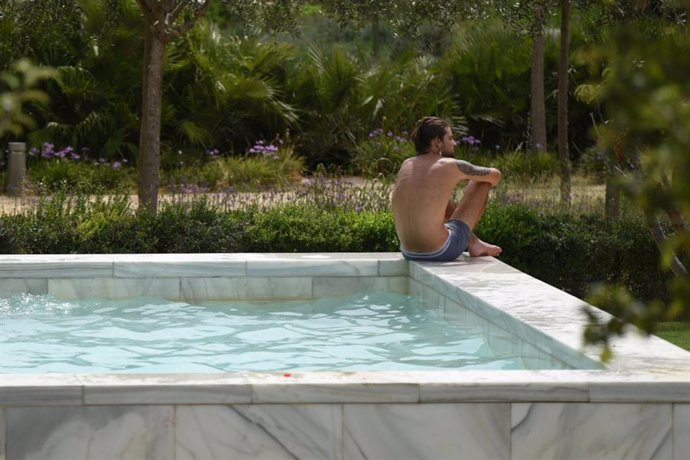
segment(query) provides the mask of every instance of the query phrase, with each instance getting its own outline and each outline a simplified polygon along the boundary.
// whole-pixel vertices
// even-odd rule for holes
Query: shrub
[[[505,262],[577,297],[584,298],[593,284],[602,282],[627,285],[637,298],[647,301],[654,299],[669,300],[667,285],[670,276],[661,269],[658,250],[644,223],[638,219],[626,219],[616,223],[607,222],[603,217],[588,215],[578,216],[565,214],[545,215],[523,205],[496,206],[491,204],[476,229],[481,238],[503,247],[501,259]]]
[[[542,151],[531,153],[526,153],[520,150],[519,151],[509,152],[498,156],[492,161],[492,165],[500,170],[505,177],[522,181],[527,181],[542,180],[553,177],[559,170],[559,162],[555,155]]]
[[[391,214],[369,211],[358,212],[349,210],[328,210],[312,205],[287,205],[262,213],[256,213],[246,229],[251,238],[250,252],[342,252],[397,251],[397,240]]]
[[[54,192],[64,188],[72,190],[79,190],[86,193],[96,193],[100,190],[115,190],[132,187],[135,183],[136,170],[127,166],[127,162],[118,160],[111,162],[102,158],[90,159],[88,148],[75,149],[71,146],[56,149],[54,145],[49,143],[44,143],[40,149],[32,148],[29,153],[27,174],[29,181],[47,191]]]
[[[382,175],[389,178],[395,177],[403,161],[408,158],[415,156],[415,151],[414,146],[407,138],[407,133],[403,131],[402,135],[398,135],[391,131],[384,132],[384,130],[379,128],[369,133],[367,141],[358,144],[354,151],[352,162],[352,166],[355,173],[369,178],[373,178]]]
[[[0,241],[3,251],[21,253],[154,253],[179,252],[376,252],[399,251],[392,215],[389,210],[325,206],[309,200],[295,201],[264,208],[255,205],[229,210],[214,206],[202,197],[187,203],[180,202],[163,204],[157,215],[131,211],[128,196],[93,197],[61,191],[48,198],[41,198],[34,209],[18,215],[4,215],[0,220]],[[658,251],[642,220],[628,219],[612,224],[598,216],[545,215],[523,205],[501,205],[491,204],[476,230],[480,238],[503,247],[501,260],[577,297],[584,298],[592,286],[602,282],[626,285],[636,297],[645,301],[656,300],[669,301],[669,275],[660,268]]]
[[[161,156],[161,174],[160,181],[161,185],[174,192],[200,192],[214,191],[221,188],[224,183],[224,173],[218,166],[217,161],[220,153],[217,149],[207,150],[205,155],[199,155],[199,149],[179,149],[175,151],[164,151]]]
[[[151,246],[149,252],[170,253],[231,252],[241,252],[246,244],[244,219],[238,219],[236,215],[223,213],[210,206],[204,196],[188,206],[180,203],[171,203],[163,206],[156,215],[146,214],[141,216],[145,223],[144,227],[148,229]]]

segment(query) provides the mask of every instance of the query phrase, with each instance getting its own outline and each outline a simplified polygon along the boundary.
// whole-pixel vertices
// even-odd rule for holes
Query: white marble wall
[[[653,404],[530,403],[450,403],[446,404],[325,404],[125,406],[12,407],[0,413],[0,459],[62,459],[69,460],[92,459],[334,459],[338,460],[381,459],[505,459],[522,460],[545,459],[688,459],[690,434],[689,405]]]
[[[260,254],[189,254],[159,254],[152,255],[19,256],[0,261],[0,296],[9,296],[23,293],[48,294],[67,300],[90,298],[115,299],[142,296],[188,301],[225,300],[308,299],[331,295],[346,295],[369,290],[388,290],[400,293],[408,293],[407,262],[395,254],[374,255],[370,254],[302,254],[282,255]]]
[[[624,458],[685,460],[690,458],[690,371],[688,354],[657,339],[647,341],[628,339],[614,342],[617,359],[611,369],[579,371],[469,371],[365,373],[246,374],[153,376],[91,375],[76,376],[53,374],[37,376],[0,375],[0,460],[49,459],[229,459],[233,458],[404,459],[613,459]],[[572,360],[579,354],[582,302],[490,258],[461,259],[451,264],[409,264],[396,254],[242,254],[194,255],[127,255],[7,256],[0,263],[0,296],[26,292],[70,297],[151,295],[186,300],[266,298],[275,296],[299,298],[382,288],[419,294],[450,321],[466,320],[476,314],[490,320],[490,325],[528,338],[537,330],[542,346],[523,350],[538,360],[557,351]],[[512,346],[514,338],[499,333],[492,347]]]

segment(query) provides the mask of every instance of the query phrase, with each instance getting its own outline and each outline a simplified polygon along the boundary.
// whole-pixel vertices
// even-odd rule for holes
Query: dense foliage
[[[241,155],[259,139],[271,140],[290,132],[298,155],[303,156],[310,168],[320,165],[360,168],[353,160],[357,147],[373,130],[409,131],[417,118],[431,113],[453,119],[461,135],[474,135],[486,150],[497,153],[522,148],[528,138],[529,86],[529,39],[507,33],[499,17],[471,23],[460,23],[448,34],[421,23],[415,36],[397,37],[387,21],[379,23],[380,50],[374,55],[371,45],[373,31],[368,23],[338,23],[316,7],[307,7],[297,16],[299,35],[266,34],[259,29],[233,23],[218,4],[191,32],[167,46],[163,101],[162,160],[180,150],[198,152],[217,149],[224,155]],[[51,100],[49,106],[30,109],[38,125],[26,138],[34,148],[46,143],[89,150],[110,162],[127,160],[136,164],[141,105],[142,19],[134,2],[101,0],[60,0],[61,8],[46,8],[44,0],[12,1],[0,17],[0,68],[23,56],[57,69],[57,77],[44,87]],[[584,104],[573,102],[573,124],[579,127],[572,141],[583,149],[592,142],[588,136],[589,114]],[[547,91],[550,110],[555,110],[555,78],[548,72]],[[552,71],[556,61],[556,38],[547,42],[547,61]]]

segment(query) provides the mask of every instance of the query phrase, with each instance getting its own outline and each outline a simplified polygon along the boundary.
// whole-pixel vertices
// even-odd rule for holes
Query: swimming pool
[[[62,300],[53,296],[25,294],[0,299],[0,373],[180,373],[276,371],[362,371],[476,369],[569,369],[567,365],[555,359],[540,359],[536,347],[511,339],[509,332],[493,327],[479,316],[466,311],[461,321],[450,322],[412,296],[382,291],[301,300],[185,302],[151,298]]]
[[[544,357],[555,357],[575,370],[481,370],[185,373],[177,374],[0,374],[0,452],[11,458],[492,458],[685,458],[690,449],[690,366],[689,354],[657,338],[645,339],[632,336],[613,343],[617,358],[604,368],[591,369],[597,350],[581,350],[582,302],[491,258],[461,259],[452,263],[408,263],[397,254],[204,254],[200,255],[130,255],[6,256],[0,267],[0,297],[22,294],[51,295],[62,299],[154,297],[189,302],[227,300],[307,299],[382,290],[414,295],[451,323],[470,313],[485,318],[490,326],[513,333],[504,339],[529,343]]]

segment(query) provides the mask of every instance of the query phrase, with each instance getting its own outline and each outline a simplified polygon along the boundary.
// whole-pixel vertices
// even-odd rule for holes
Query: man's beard
[[[441,151],[441,155],[442,157],[451,158],[455,158],[455,150],[451,150],[453,151]]]

